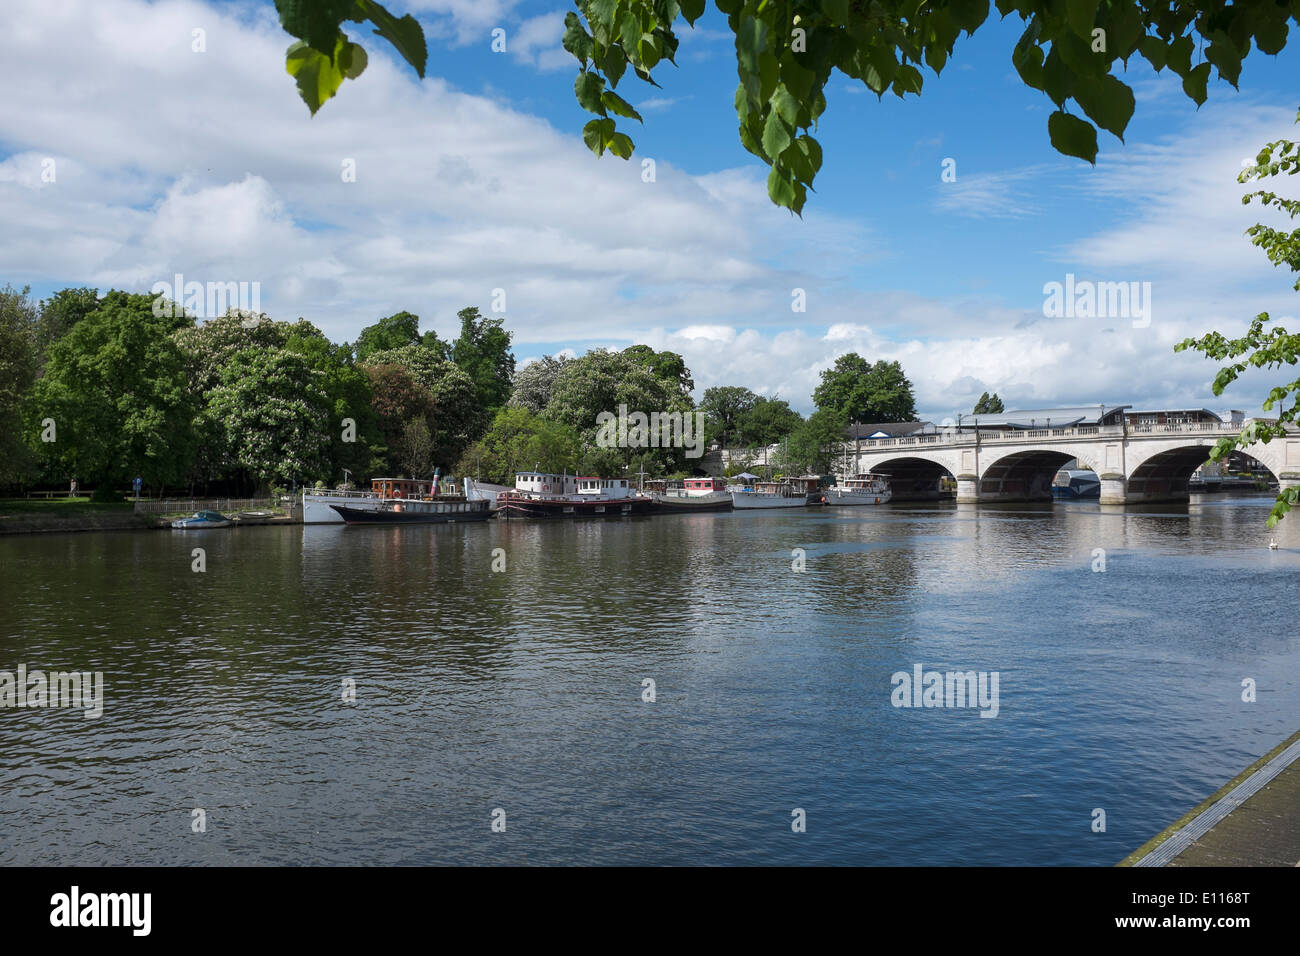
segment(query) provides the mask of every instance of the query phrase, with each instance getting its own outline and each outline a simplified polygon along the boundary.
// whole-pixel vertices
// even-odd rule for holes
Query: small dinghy
[[[232,520],[216,511],[208,510],[196,512],[193,516],[172,521],[170,526],[174,529],[187,530],[229,527],[233,524]]]

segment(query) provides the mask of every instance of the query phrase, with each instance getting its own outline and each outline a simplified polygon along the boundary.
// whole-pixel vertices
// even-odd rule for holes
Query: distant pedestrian
[[[78,491],[78,482],[74,477],[70,482],[70,488],[69,497],[76,498]]]

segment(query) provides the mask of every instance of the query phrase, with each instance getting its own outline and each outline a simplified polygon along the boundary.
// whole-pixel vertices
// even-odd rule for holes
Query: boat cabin
[[[516,472],[515,490],[524,493],[545,496],[566,496],[576,494],[578,480],[573,476],[533,471],[527,472]]]
[[[373,478],[371,484],[372,493],[381,498],[419,499],[431,495],[432,482],[428,480],[420,480],[400,478]]]
[[[857,490],[874,492],[884,484],[885,477],[869,473],[860,473],[852,478],[845,479],[843,483],[846,488]]]
[[[608,479],[597,477],[577,477],[577,494],[582,496],[615,499],[625,498],[631,496],[631,490],[628,479]]]
[[[724,493],[726,489],[726,479],[708,477],[700,478],[685,478],[682,484],[687,495],[692,497],[703,496],[716,493]]]

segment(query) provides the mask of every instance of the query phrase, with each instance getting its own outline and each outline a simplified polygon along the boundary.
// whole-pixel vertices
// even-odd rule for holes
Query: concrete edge
[[[1297,731],[1250,765],[1212,794],[1185,814],[1172,824],[1117,863],[1116,867],[1130,867],[1147,855],[1167,840],[1288,747],[1300,739],[1300,731]]]

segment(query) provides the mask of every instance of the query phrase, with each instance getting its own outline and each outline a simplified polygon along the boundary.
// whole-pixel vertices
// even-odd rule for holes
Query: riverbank
[[[168,530],[173,519],[195,513],[195,508],[157,513],[139,513],[134,502],[94,502],[84,498],[70,499],[34,500],[27,499],[0,501],[0,535],[23,534]],[[235,525],[302,524],[301,513],[296,510],[291,514],[280,513],[263,517],[237,519]]]
[[[1181,867],[1216,866],[1300,866],[1300,744],[1299,731],[1261,757],[1200,804],[1120,862],[1118,866],[1158,866]]]

